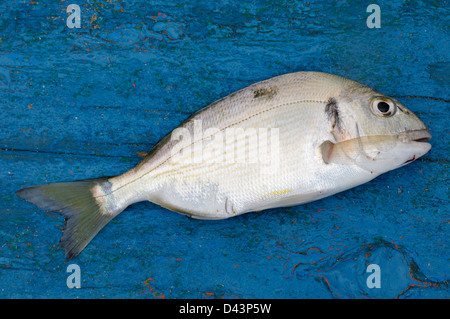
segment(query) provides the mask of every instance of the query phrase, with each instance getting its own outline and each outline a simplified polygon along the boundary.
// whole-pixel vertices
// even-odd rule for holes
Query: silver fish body
[[[373,121],[359,121],[356,109],[361,107],[359,99],[381,95],[357,83],[334,75],[312,72],[302,72],[281,76],[249,86],[214,103],[197,113],[180,126],[187,131],[191,143],[182,146],[182,150],[172,151],[181,140],[172,133],[162,143],[159,149],[148,157],[135,169],[111,180],[113,195],[117,189],[125,202],[119,202],[119,206],[141,200],[148,200],[170,209],[198,218],[222,219],[248,212],[283,206],[297,205],[322,198],[367,182],[387,170],[377,170],[377,156],[369,154],[374,168],[370,169],[349,159],[336,163],[324,161],[321,147],[326,141],[335,144],[348,140],[359,140],[372,134],[370,126],[379,118],[373,113]],[[397,109],[399,113],[406,112],[412,123],[404,122],[409,131],[420,132],[420,139],[429,136],[424,124],[403,107]],[[400,126],[393,132],[389,129],[385,131],[382,123],[376,136],[392,136],[395,140],[399,134],[405,135],[404,127]],[[421,143],[415,155],[416,159],[429,149],[429,143]],[[211,152],[204,149],[214,143],[219,147],[218,156],[209,156]],[[177,152],[185,152],[180,157]],[[238,134],[239,130],[245,134]]]
[[[97,211],[104,221],[91,229],[74,231],[78,228],[73,216],[91,216],[93,213],[80,213],[85,208],[63,209],[62,214],[66,217],[68,233],[64,232],[60,246],[65,249],[69,259],[76,256],[105,224],[132,203],[147,200],[177,212],[201,219],[223,219],[249,212],[277,207],[297,205],[323,198],[367,182],[381,174],[404,165],[420,157],[430,150],[431,146],[427,141],[432,137],[422,121],[398,101],[351,80],[334,75],[317,72],[299,72],[280,76],[254,84],[215,102],[194,114],[160,141],[143,161],[129,171],[116,177],[91,181],[85,185],[85,193],[79,196],[94,198],[86,205]],[[18,195],[46,210],[54,210],[70,203],[59,184],[49,184],[19,190]],[[65,183],[68,188],[75,183]],[[54,185],[59,185],[59,192]]]

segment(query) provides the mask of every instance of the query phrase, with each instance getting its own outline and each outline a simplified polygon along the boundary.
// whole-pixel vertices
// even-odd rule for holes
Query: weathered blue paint
[[[7,298],[291,298],[448,298],[449,188],[449,68],[449,1],[376,1],[381,9],[381,29],[369,29],[366,24],[368,1],[131,1],[71,1],[0,1],[0,173],[0,298]],[[60,215],[43,212],[13,194],[18,188],[49,182],[77,180],[118,174],[134,166],[141,158],[137,155],[147,151],[191,113],[224,96],[255,82],[281,74],[304,70],[329,72],[356,80],[398,99],[423,119],[433,135],[431,152],[422,159],[352,190],[306,205],[254,213],[223,221],[192,220],[149,203],[137,203],[110,223],[73,262],[80,265],[82,289],[67,289],[63,252],[56,250],[63,222]],[[81,6],[81,29],[68,29],[66,8],[71,2]],[[381,267],[381,288],[368,289],[366,267],[373,262]]]

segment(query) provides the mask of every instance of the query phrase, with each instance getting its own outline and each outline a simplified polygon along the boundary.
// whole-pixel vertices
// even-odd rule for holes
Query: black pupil
[[[383,102],[379,102],[377,106],[379,110],[381,113],[385,113],[389,111],[390,107],[388,103],[381,101]]]

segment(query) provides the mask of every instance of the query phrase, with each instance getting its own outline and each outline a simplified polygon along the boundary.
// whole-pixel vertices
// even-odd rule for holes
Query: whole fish
[[[59,247],[65,250],[68,260],[77,256],[104,226],[131,204],[141,201],[150,201],[168,209],[199,219],[223,219],[249,212],[305,203],[323,198],[367,182],[383,173],[400,167],[415,160],[429,151],[432,146],[427,142],[431,136],[424,123],[398,101],[351,80],[339,76],[317,72],[298,72],[279,76],[254,84],[219,100],[195,113],[173,131],[164,137],[136,167],[119,176],[72,182],[47,184],[20,189],[16,194],[44,210],[58,212],[64,216],[65,224]]]

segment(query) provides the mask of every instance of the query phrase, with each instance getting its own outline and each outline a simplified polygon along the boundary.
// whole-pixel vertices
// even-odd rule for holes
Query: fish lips
[[[432,136],[428,129],[421,129],[419,130],[407,130],[399,134],[399,138],[401,142],[409,145],[417,150],[417,154],[413,154],[413,156],[402,164],[402,166],[407,164],[413,161],[427,153],[431,148],[431,144],[425,142],[431,140]]]
[[[408,130],[403,132],[399,134],[399,138],[404,142],[417,142],[422,143],[427,141],[431,139],[432,135],[430,133],[428,129],[421,129],[419,130]]]

